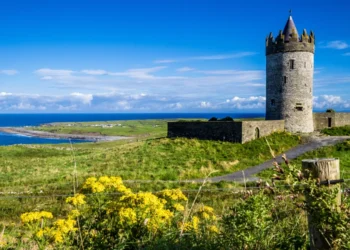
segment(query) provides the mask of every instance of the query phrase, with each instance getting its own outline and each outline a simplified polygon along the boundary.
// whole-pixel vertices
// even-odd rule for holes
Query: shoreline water
[[[119,136],[100,136],[96,135],[76,134],[60,134],[42,131],[29,130],[25,128],[21,127],[0,127],[0,132],[11,134],[26,136],[41,138],[52,139],[69,139],[80,140],[90,142],[111,141],[130,139],[133,139],[133,137]]]

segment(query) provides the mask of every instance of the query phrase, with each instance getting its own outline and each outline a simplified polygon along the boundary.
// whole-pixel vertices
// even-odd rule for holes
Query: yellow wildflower
[[[76,221],[68,218],[69,219],[63,220],[65,219],[59,219],[54,222],[54,226],[61,232],[65,234],[70,233],[68,232],[73,232],[77,230],[78,229],[74,227],[76,223]]]
[[[208,227],[208,230],[213,233],[219,233],[219,229],[214,225],[212,225]]]
[[[0,239],[0,247],[4,247],[8,244],[7,243],[4,239]]]
[[[78,217],[79,215],[80,217],[80,213],[79,210],[75,209],[74,209],[72,210],[71,210],[68,216],[68,218],[73,219]]]
[[[158,196],[167,200],[175,201],[182,200],[186,201],[187,199],[187,198],[182,192],[180,189],[166,189],[158,193]]]
[[[198,229],[198,225],[200,220],[199,219],[197,216],[193,216],[192,219],[192,226],[195,231],[199,230]]]
[[[104,191],[105,190],[105,186],[101,183],[99,182],[95,182],[92,186],[91,184],[91,189],[93,193],[99,193]]]
[[[85,182],[83,186],[83,189],[91,189],[92,192],[95,193],[103,192],[105,190],[105,186],[101,183],[94,177],[89,177]]]
[[[173,206],[173,208],[177,211],[182,212],[180,211],[184,211],[184,206],[178,203],[175,203]]]
[[[57,230],[52,230],[51,232],[51,236],[53,239],[55,243],[62,243],[63,241],[63,235],[61,231]]]
[[[201,214],[203,218],[207,220],[210,219],[210,215],[205,212],[204,212]]]
[[[210,214],[213,214],[214,210],[212,207],[206,206],[201,206],[199,210],[197,211],[202,212],[206,212]]]
[[[43,238],[44,234],[44,230],[42,229],[40,229],[36,234],[37,237],[39,238]]]
[[[87,202],[83,199],[85,199],[85,195],[81,194],[75,194],[75,196],[73,197],[69,197],[66,199],[66,203],[70,203],[76,206],[78,205],[82,205],[86,203]]]
[[[202,206],[197,210],[199,211],[197,211],[199,215],[203,218],[207,220],[212,219],[212,220],[216,220],[216,217],[214,213],[214,209],[212,207],[206,206]]]
[[[183,223],[183,227],[184,231],[198,231],[198,226],[200,222],[199,218],[197,216],[193,216],[191,221],[184,224]]]
[[[114,176],[110,177],[106,176],[102,176],[97,181],[97,178],[93,177],[87,179],[83,186],[83,189],[92,189],[90,190],[94,193],[104,192],[107,189],[114,189],[119,192],[126,194],[130,194],[131,190],[125,187],[123,184],[121,177],[116,177]]]
[[[20,216],[22,223],[29,223],[40,220],[41,219],[46,218],[50,219],[54,217],[53,216],[51,212],[42,211],[40,212],[29,212],[25,213]]]
[[[133,209],[129,208],[121,208],[118,213],[120,220],[120,221],[123,225],[124,223],[130,225],[135,224],[137,222],[136,213]]]

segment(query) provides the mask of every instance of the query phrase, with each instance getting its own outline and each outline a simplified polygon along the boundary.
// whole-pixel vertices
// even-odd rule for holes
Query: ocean
[[[110,114],[105,113],[91,114],[82,113],[80,114],[0,114],[0,127],[11,127],[38,126],[46,123],[61,122],[77,122],[100,121],[125,120],[161,119],[193,118],[206,118],[208,119],[212,117],[223,118],[227,116],[234,118],[247,118],[264,117],[265,113],[126,113],[118,114],[114,113]],[[50,144],[67,143],[70,141],[66,139],[52,139],[32,137],[12,134],[4,133],[0,133],[0,145],[29,144]],[[85,142],[81,140],[71,140],[72,143]]]

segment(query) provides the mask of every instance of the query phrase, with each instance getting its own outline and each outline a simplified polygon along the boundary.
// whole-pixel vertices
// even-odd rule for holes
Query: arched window
[[[260,137],[260,131],[258,127],[256,127],[255,130],[255,139],[261,138]]]

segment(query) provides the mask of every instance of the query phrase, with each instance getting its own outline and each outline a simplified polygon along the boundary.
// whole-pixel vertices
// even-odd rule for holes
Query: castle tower
[[[313,115],[312,111],[313,93],[314,50],[315,38],[312,30],[308,36],[305,28],[300,38],[291,15],[287,21],[284,30],[279,32],[279,34],[275,39],[271,33],[266,39],[266,120],[285,120],[285,130],[292,132],[313,132]]]

